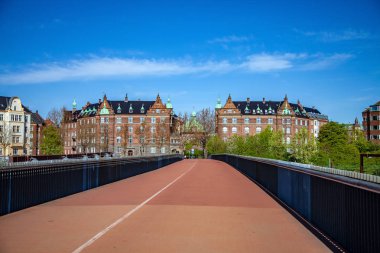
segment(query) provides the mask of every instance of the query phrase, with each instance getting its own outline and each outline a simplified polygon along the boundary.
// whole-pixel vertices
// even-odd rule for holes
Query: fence
[[[42,165],[17,166],[4,169],[0,169],[0,215],[6,214],[72,194],[90,189],[143,173],[157,169],[175,162],[181,160],[183,156],[177,155],[169,155],[165,156],[148,157],[130,158],[114,158],[98,160],[89,160],[85,161],[77,160],[73,162],[58,163]]]
[[[223,161],[231,165],[254,181],[273,197],[335,252],[380,252],[380,185],[375,183],[322,172],[270,160],[250,158],[233,155],[211,155],[212,159]]]

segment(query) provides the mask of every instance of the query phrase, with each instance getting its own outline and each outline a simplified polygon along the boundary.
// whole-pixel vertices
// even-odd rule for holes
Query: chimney
[[[266,102],[265,97],[263,97],[262,103],[265,104]]]
[[[101,104],[101,99],[99,97],[98,103]]]
[[[36,110],[36,114],[38,114],[38,110]]]
[[[250,99],[251,98],[247,97],[246,102],[249,103],[250,103]]]

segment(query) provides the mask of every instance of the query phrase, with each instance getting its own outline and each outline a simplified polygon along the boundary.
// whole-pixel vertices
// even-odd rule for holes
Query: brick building
[[[40,155],[40,148],[42,137],[42,132],[44,125],[45,127],[45,122],[44,120],[38,112],[37,110],[35,113],[31,112],[31,124],[30,133],[31,151],[31,155]]]
[[[362,113],[363,121],[363,129],[365,133],[366,138],[370,141],[377,144],[380,144],[380,101],[378,101],[378,102],[365,109]]]
[[[231,96],[229,96],[224,106],[222,106],[220,99],[218,99],[215,112],[216,120],[216,132],[224,141],[235,134],[241,136],[258,134],[268,127],[274,130],[284,131],[284,141],[289,144],[291,139],[301,128],[305,128],[317,138],[320,127],[328,122],[328,117],[322,114],[316,109],[303,106],[299,101],[296,103],[290,103],[286,95],[283,101],[266,101],[265,98],[260,101],[251,101],[249,97],[244,101],[232,101]]]
[[[105,95],[103,100],[99,99],[98,103],[88,103],[78,111],[74,99],[72,111],[65,111],[61,128],[64,142],[64,150],[65,154],[106,152],[111,152],[117,155],[124,156],[133,156],[166,153],[171,153],[180,152],[179,135],[177,132],[179,122],[178,117],[174,114],[172,105],[169,98],[167,103],[163,104],[158,94],[155,101],[129,101],[127,94],[123,100],[117,101],[108,100]]]

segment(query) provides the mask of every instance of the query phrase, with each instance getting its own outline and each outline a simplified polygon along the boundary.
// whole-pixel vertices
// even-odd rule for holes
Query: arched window
[[[128,150],[128,156],[133,156],[133,150]]]
[[[290,137],[286,137],[286,144],[290,144]]]
[[[225,135],[228,131],[227,127],[223,127],[223,132]]]
[[[249,134],[249,127],[245,127],[244,129],[244,133],[247,134]]]
[[[236,127],[232,127],[232,133],[237,133],[237,128]]]

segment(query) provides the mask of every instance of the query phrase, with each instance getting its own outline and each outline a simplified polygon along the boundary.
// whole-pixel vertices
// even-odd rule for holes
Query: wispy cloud
[[[337,32],[325,31],[303,31],[298,29],[294,29],[295,32],[303,35],[308,37],[312,37],[320,41],[325,42],[336,42],[343,41],[358,40],[362,40],[371,38],[373,36],[368,32],[360,30],[349,29],[342,31]]]
[[[167,76],[198,74],[202,75],[223,74],[231,72],[241,71],[255,73],[275,72],[289,70],[296,70],[309,71],[325,69],[340,64],[353,57],[349,54],[339,54],[327,55],[319,54],[313,55],[305,54],[283,53],[262,53],[258,54],[249,55],[244,59],[239,62],[232,62],[227,60],[211,61],[196,61],[176,59],[143,59],[127,58],[105,57],[92,57],[79,60],[72,60],[65,62],[57,62],[27,66],[18,71],[11,71],[0,73],[0,85],[21,84],[50,83],[63,81],[80,80],[89,80],[105,78],[132,77]]]
[[[207,42],[211,44],[215,44],[219,43],[224,44],[236,42],[243,42],[251,40],[251,36],[244,36],[228,35],[230,36],[226,36],[212,39]]]
[[[350,54],[334,54],[328,56],[320,55],[312,56],[310,61],[303,64],[298,68],[301,70],[305,70],[309,71],[326,69],[329,68],[336,66],[354,57]]]

